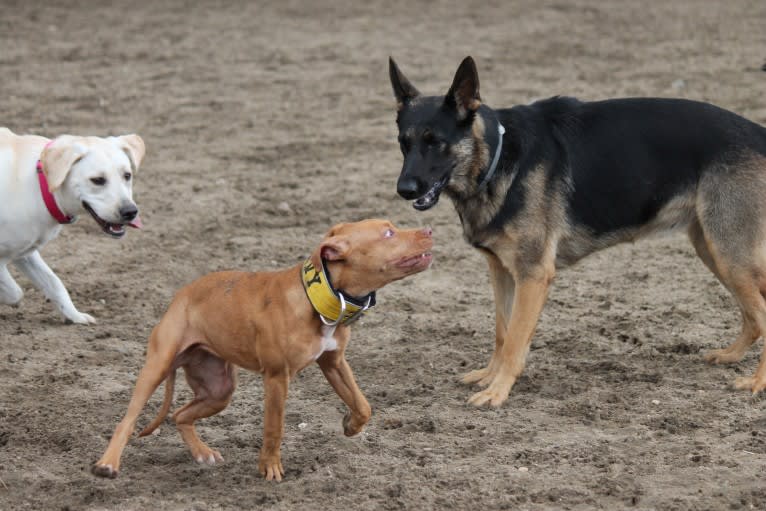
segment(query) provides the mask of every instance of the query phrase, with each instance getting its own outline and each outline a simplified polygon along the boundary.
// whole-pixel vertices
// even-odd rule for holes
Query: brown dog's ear
[[[421,94],[409,81],[403,74],[398,67],[393,58],[389,57],[389,72],[392,88],[397,101],[397,110],[401,110],[407,102],[408,102]]]
[[[344,260],[348,253],[350,246],[349,242],[345,237],[337,236],[333,236],[323,241],[320,247],[320,256],[324,259],[330,261]]]
[[[73,137],[67,136],[57,137],[52,144],[44,149],[40,158],[43,170],[46,176],[50,192],[53,192],[61,186],[64,182],[73,165],[87,154],[88,151],[86,147],[76,142]]]
[[[127,156],[131,163],[131,167],[133,172],[137,170],[143,160],[145,153],[145,145],[141,137],[135,134],[131,134],[118,137],[117,138],[118,143]]]
[[[455,108],[457,112],[458,120],[463,121],[477,111],[481,104],[481,99],[479,91],[479,79],[475,63],[471,56],[467,56],[461,63],[456,73],[451,86],[445,98],[445,103]]]

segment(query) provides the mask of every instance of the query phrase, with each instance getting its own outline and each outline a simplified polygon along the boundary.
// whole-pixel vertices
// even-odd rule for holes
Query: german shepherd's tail
[[[155,419],[139,433],[138,437],[143,437],[150,434],[163,422],[169,411],[173,399],[174,387],[176,375],[176,368],[172,368],[165,381],[165,390],[164,399],[159,412]]]

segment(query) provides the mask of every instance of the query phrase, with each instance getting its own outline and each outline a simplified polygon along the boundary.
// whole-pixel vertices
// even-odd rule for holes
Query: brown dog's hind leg
[[[719,364],[735,363],[740,361],[750,347],[760,337],[760,331],[755,320],[748,311],[731,285],[726,282],[710,250],[699,222],[694,221],[689,229],[689,237],[698,256],[724,287],[728,289],[737,301],[742,317],[742,329],[736,340],[727,347],[708,351],[703,358],[710,363]]]
[[[351,436],[358,434],[369,420],[371,415],[371,408],[367,400],[358,387],[351,369],[343,354],[336,351],[327,351],[317,361],[326,378],[341,399],[349,408],[349,412],[343,418],[344,435]]]
[[[496,322],[495,331],[495,348],[487,367],[471,371],[465,374],[461,379],[463,383],[468,384],[477,383],[481,386],[487,386],[494,378],[501,364],[501,354],[506,333],[506,327],[511,315],[515,284],[512,275],[503,267],[501,262],[494,254],[488,253],[487,257],[490,273],[490,278],[493,290],[495,305],[495,318]]]
[[[196,347],[183,355],[184,361],[183,367],[187,381],[195,396],[193,400],[176,411],[173,416],[176,425],[184,441],[190,449],[193,458],[199,463],[214,465],[218,462],[223,462],[223,458],[217,450],[213,450],[200,439],[194,426],[196,420],[214,415],[224,409],[229,403],[236,386],[236,377],[233,365],[207,351],[202,348]]]
[[[177,345],[176,338],[180,339],[181,332],[172,321],[165,322],[167,315],[153,331],[148,344],[146,361],[138,376],[132,397],[125,415],[121,422],[117,425],[107,448],[101,459],[92,466],[91,470],[94,475],[112,478],[116,477],[119,471],[121,455],[128,441],[134,430],[136,421],[141,411],[151,396],[166,376],[171,368],[176,355]]]

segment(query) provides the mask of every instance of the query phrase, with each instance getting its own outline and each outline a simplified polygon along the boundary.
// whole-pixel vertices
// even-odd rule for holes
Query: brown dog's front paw
[[[284,470],[280,459],[278,458],[259,459],[259,471],[262,476],[264,476],[267,481],[275,480],[280,483],[284,474]]]
[[[207,449],[206,445],[204,450],[202,449],[198,452],[192,454],[196,462],[200,464],[206,464],[212,466],[225,461],[219,451],[208,448]]]
[[[366,417],[362,417],[356,416],[350,411],[345,414],[342,423],[344,431],[344,435],[349,437],[354,436],[362,431],[364,427],[369,420],[369,415]]]
[[[111,465],[105,465],[94,463],[91,467],[91,473],[96,476],[101,477],[115,479],[118,474],[118,470],[114,469]]]

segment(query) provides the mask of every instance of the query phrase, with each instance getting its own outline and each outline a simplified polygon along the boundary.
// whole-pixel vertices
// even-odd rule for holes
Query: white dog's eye
[[[126,181],[130,181],[132,176],[131,173],[127,172],[124,174],[124,178]]]
[[[384,238],[390,238],[394,236],[394,231],[391,229],[387,229],[384,234]]]
[[[106,178],[102,177],[95,177],[90,179],[90,181],[94,184],[98,186],[102,186],[106,184]]]

